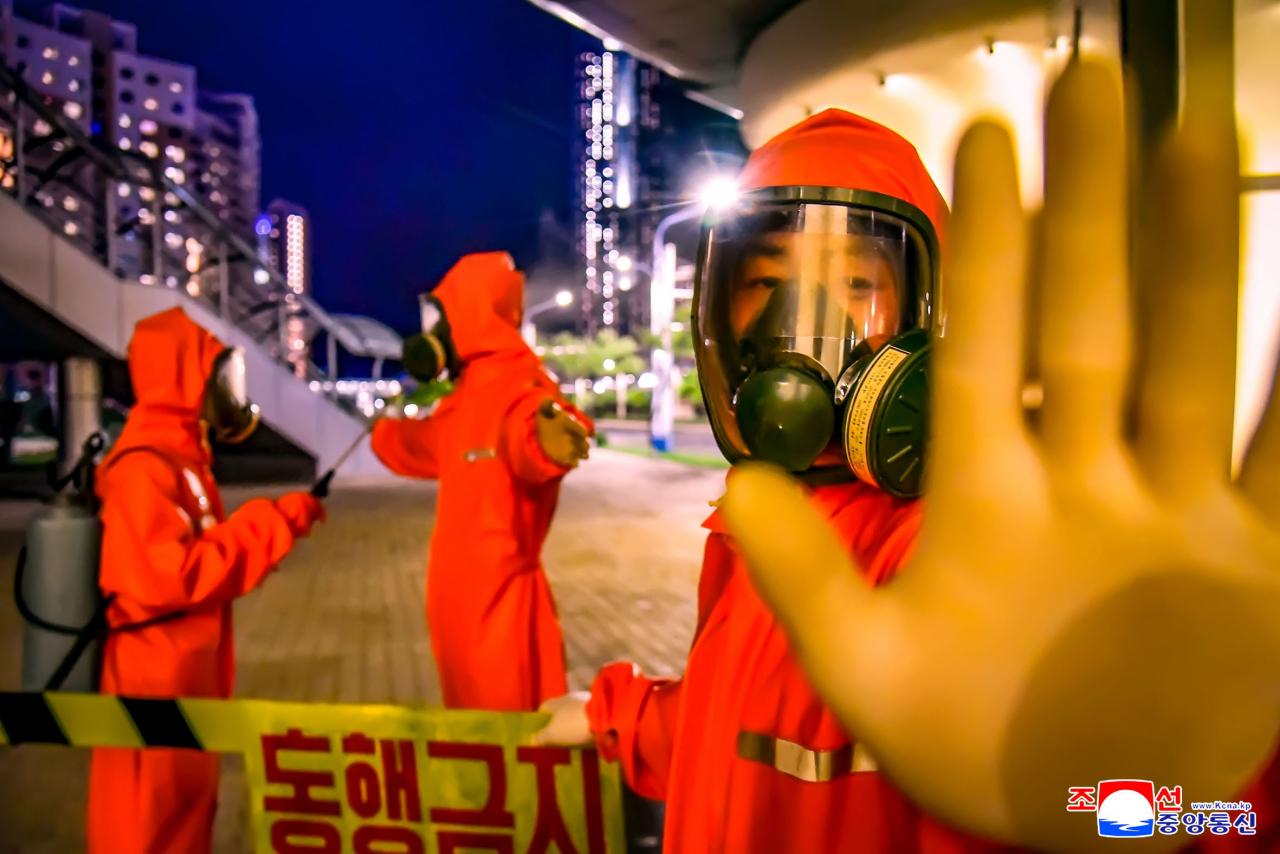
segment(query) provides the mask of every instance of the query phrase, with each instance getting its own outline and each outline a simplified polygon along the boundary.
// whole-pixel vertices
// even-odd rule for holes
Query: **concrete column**
[[[68,472],[78,459],[83,445],[92,434],[101,430],[101,414],[102,382],[100,365],[94,360],[86,358],[68,358],[61,365],[60,387],[62,392],[62,442],[60,466],[63,473]]]

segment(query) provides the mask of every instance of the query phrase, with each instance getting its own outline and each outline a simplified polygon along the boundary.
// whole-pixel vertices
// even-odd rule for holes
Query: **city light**
[[[702,203],[709,208],[718,209],[731,205],[738,195],[737,185],[733,180],[726,178],[715,178],[708,182],[702,189],[699,195]]]
[[[603,368],[608,371],[613,371],[616,365],[615,360],[611,359],[606,359],[603,363]]]
[[[406,417],[412,417],[416,415],[418,411],[418,405],[411,403],[404,405],[403,411]]]
[[[254,271],[254,281],[260,285],[266,285],[270,280],[270,274],[265,269],[259,268]]]
[[[632,266],[632,258],[625,256],[619,256],[615,264],[616,268],[621,271],[629,271]]]
[[[302,217],[296,214],[290,214],[286,220],[286,278],[288,286],[296,293],[303,293],[305,282],[304,251],[304,222]]]
[[[571,304],[573,300],[573,296],[571,292],[563,289],[562,291],[558,292],[555,298],[556,304],[563,307]]]

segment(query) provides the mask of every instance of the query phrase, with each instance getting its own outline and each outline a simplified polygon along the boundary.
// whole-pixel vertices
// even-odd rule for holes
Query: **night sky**
[[[316,298],[330,310],[372,315],[405,334],[417,327],[417,294],[433,285],[462,253],[502,249],[511,251],[522,268],[531,265],[538,255],[538,219],[545,208],[569,224],[573,184],[571,138],[577,134],[574,67],[576,53],[599,43],[524,0],[406,0],[368,3],[338,3],[325,0],[225,0],[179,3],[172,0],[89,0],[76,4],[138,25],[140,52],[196,66],[198,86],[206,90],[250,93],[256,100],[263,142],[262,205],[279,196],[306,206],[314,220],[314,289]],[[18,14],[41,20],[44,3],[18,3]]]

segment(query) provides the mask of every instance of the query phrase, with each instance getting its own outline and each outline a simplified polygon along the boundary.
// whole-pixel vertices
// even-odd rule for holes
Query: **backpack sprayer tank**
[[[60,494],[55,503],[37,516],[27,529],[25,582],[20,593],[28,607],[45,621],[65,627],[83,627],[93,619],[101,602],[98,577],[102,525],[92,508]],[[23,691],[41,691],[75,644],[77,636],[47,629],[28,621],[25,627],[23,643],[22,687]],[[62,684],[61,691],[96,692],[100,639],[93,638]]]
[[[98,584],[102,524],[98,518],[93,486],[94,459],[104,446],[103,436],[96,434],[86,441],[81,458],[70,473],[55,485],[56,495],[52,503],[30,523],[15,575],[15,600],[26,623],[23,642],[22,686],[24,691],[59,690],[83,692],[96,692],[102,633],[99,629],[106,614]]]

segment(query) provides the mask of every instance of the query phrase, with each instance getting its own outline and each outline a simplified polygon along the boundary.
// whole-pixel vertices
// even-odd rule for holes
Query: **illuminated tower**
[[[631,287],[631,277],[618,267],[631,229],[627,216],[635,198],[636,174],[636,62],[631,56],[607,48],[600,53],[588,52],[580,55],[580,114],[584,137],[578,193],[582,210],[581,241],[585,283],[582,296],[583,323],[589,336],[604,328],[625,329],[622,294]]]
[[[300,295],[308,293],[311,289],[312,241],[311,219],[306,210],[297,204],[277,198],[268,205],[263,226],[269,225],[266,242],[269,263],[283,277],[290,292],[286,295],[284,325],[281,334],[282,345],[298,376],[305,377],[308,358],[305,322],[301,315]]]

